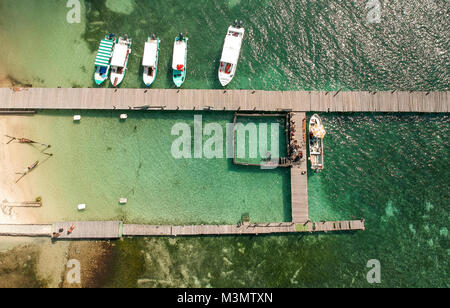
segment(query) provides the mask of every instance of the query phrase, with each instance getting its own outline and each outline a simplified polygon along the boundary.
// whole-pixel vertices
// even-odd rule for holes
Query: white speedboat
[[[186,76],[187,54],[187,46],[188,38],[184,37],[181,32],[178,37],[175,38],[174,44],[172,64],[173,76],[173,80],[176,87],[181,87],[185,80]]]
[[[130,54],[131,54],[131,49],[132,41],[126,34],[123,39],[121,36],[114,48],[113,56],[111,62],[111,75],[110,79],[114,87],[118,86],[123,80],[126,72]]]
[[[326,133],[320,117],[315,113],[311,118],[309,124],[309,150],[310,154],[309,159],[311,163],[311,169],[315,170],[319,169],[323,169],[324,165],[324,149],[323,140]]]
[[[146,86],[150,86],[156,78],[158,66],[159,49],[160,39],[153,36],[148,38],[144,48],[144,52],[142,64],[144,68],[143,77],[143,81]]]
[[[226,35],[219,67],[219,72],[218,74],[220,83],[224,86],[230,83],[234,76],[235,75],[238,62],[243,39],[245,31],[239,24],[235,21],[234,25],[229,27],[227,35]]]

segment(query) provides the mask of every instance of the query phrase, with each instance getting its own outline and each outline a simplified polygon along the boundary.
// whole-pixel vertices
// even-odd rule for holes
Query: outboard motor
[[[239,27],[240,29],[243,25],[243,23],[242,19],[239,23]]]
[[[180,33],[179,35],[179,39],[182,40],[183,40],[183,33]]]
[[[152,37],[152,39],[155,40],[156,38],[156,36],[153,32]]]
[[[124,34],[124,39],[127,40],[128,40],[128,35],[126,34]]]
[[[235,20],[233,26],[236,27],[238,26],[238,22],[239,21]]]
[[[110,33],[109,36],[110,40],[111,39],[116,36],[115,35],[114,33]]]

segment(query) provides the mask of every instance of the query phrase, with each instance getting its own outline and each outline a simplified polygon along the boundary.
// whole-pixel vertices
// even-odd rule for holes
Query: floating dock
[[[335,92],[315,91],[272,91],[250,90],[220,90],[156,89],[62,88],[28,88],[20,89],[0,88],[0,110],[17,110],[52,109],[107,109],[128,110],[132,109],[141,110],[193,110],[266,111],[329,112],[410,112],[447,113],[450,108],[448,92],[403,92],[399,91],[383,92],[339,91]]]

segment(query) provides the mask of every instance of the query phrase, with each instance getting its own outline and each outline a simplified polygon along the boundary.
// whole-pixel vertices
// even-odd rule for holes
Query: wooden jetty
[[[180,226],[160,225],[162,226],[148,225],[124,224],[123,229],[123,236],[127,237],[138,236],[188,236],[211,235],[252,235],[269,234],[300,233],[305,232],[309,233],[318,232],[365,230],[365,225],[363,220],[353,220],[351,221],[343,221],[320,223],[307,222],[300,224],[291,222],[275,223],[260,223],[256,224],[250,223],[246,223],[235,225],[194,225]]]
[[[293,138],[301,146],[301,150],[303,154],[300,164],[293,165],[291,169],[291,196],[292,218],[293,223],[306,223],[309,219],[308,201],[307,172],[307,161],[306,159],[307,155],[306,151],[307,147],[304,137],[306,133],[303,123],[306,121],[306,114],[297,112],[291,115],[291,120],[295,122],[296,129]]]
[[[25,91],[14,91],[9,88],[1,88],[0,93],[0,110],[47,109],[108,109],[127,110],[131,109],[142,110],[210,110],[255,111],[342,112],[412,112],[445,113],[449,112],[449,97],[448,92],[404,92],[400,91],[384,92],[339,91],[335,92],[315,91],[272,91],[250,90],[220,90],[156,89],[63,88],[30,88]]]
[[[13,224],[0,224],[0,236],[5,236],[28,237],[50,237],[52,233],[52,225],[37,225],[29,224],[31,225]]]
[[[42,202],[37,202],[37,201],[35,202],[2,202],[2,206],[3,205],[7,207],[18,207],[29,208],[40,207],[42,206]]]
[[[117,239],[121,237],[122,222],[118,221],[87,221],[83,222],[60,222],[53,224],[52,229],[52,237],[55,239]],[[69,233],[68,232],[71,228],[73,226],[73,231]],[[64,230],[61,233],[60,230]]]
[[[245,223],[234,225],[191,225],[181,226],[159,225],[124,224],[119,221],[66,222],[61,222],[50,225],[24,225],[0,224],[0,236],[5,236],[50,237],[56,240],[87,240],[91,239],[106,240],[118,239],[123,237],[150,236],[168,236],[172,237],[176,236],[229,235],[252,235],[275,234],[304,233],[365,230],[365,224],[364,220],[353,220],[349,221],[319,222],[308,222],[300,224],[291,222],[275,223]],[[71,234],[67,234],[67,230],[72,226],[76,227]],[[59,232],[60,228],[65,231]]]

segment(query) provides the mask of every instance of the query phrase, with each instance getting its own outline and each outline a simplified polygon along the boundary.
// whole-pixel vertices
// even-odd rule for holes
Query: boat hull
[[[310,154],[309,158],[311,165],[311,170],[322,170],[324,167],[324,149],[323,138],[325,134],[325,130],[324,130],[321,118],[315,113],[311,118],[309,124],[309,150]]]
[[[107,68],[106,73],[102,74],[100,74],[100,71],[101,67],[97,66],[96,65],[96,70],[94,76],[94,80],[97,85],[100,85],[104,83],[108,78],[110,67]]]
[[[111,65],[110,64],[111,59],[112,55],[112,51],[117,41],[115,38],[111,38],[110,36],[106,36],[100,43],[99,49],[95,61],[95,67],[94,80],[96,85],[100,85],[104,83],[108,78]]]
[[[185,69],[184,71],[180,71],[174,70],[173,73],[173,81],[176,87],[181,87],[185,80],[186,73]]]
[[[186,76],[187,56],[187,44],[188,38],[183,38],[183,40],[186,45],[186,51],[184,57],[184,62],[183,66],[184,66],[182,71],[172,68],[173,70],[173,81],[176,87],[181,87],[185,80]],[[177,44],[179,41],[179,37],[177,37],[174,44]]]
[[[228,74],[226,71],[226,65],[221,65],[218,73],[219,81],[223,87],[224,87],[229,84],[232,80],[236,71],[237,65],[232,65],[231,71]]]
[[[240,57],[241,47],[245,32],[244,28],[231,26],[228,29],[227,35],[225,37],[222,54],[219,67],[218,74],[218,78],[220,83],[224,87],[230,83],[233,79],[235,75],[239,58]]]
[[[157,43],[156,62],[156,66],[154,67],[144,66],[143,76],[143,80],[144,84],[148,87],[150,87],[156,79],[157,74],[158,70],[159,50],[160,43],[160,39],[158,37],[157,39]],[[150,70],[154,70],[152,74],[149,74]]]
[[[123,73],[119,74],[120,73],[111,73],[111,83],[112,83],[114,87],[116,87],[121,84],[124,79],[126,71],[126,69],[124,69]]]
[[[111,65],[111,71],[110,80],[114,88],[115,87],[116,87],[122,83],[125,77],[129,60],[131,53],[131,47],[132,43],[131,39],[129,40],[122,40],[122,38],[121,37],[116,45],[116,46],[121,45],[126,45],[127,47],[123,68],[121,64],[120,67],[112,65]],[[112,64],[114,64],[114,59],[115,55],[113,55],[113,57]],[[115,54],[116,50],[114,50]]]
[[[149,76],[149,71],[153,68],[148,67],[144,67],[143,77],[143,81],[146,86],[149,87],[152,85],[156,78],[157,68],[154,69],[153,76]]]

